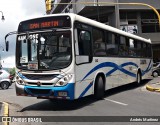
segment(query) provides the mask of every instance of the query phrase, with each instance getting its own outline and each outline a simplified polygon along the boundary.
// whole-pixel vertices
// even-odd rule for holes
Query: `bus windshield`
[[[31,70],[52,70],[66,68],[71,62],[71,34],[70,30],[64,30],[62,31],[54,31],[28,34],[22,35],[18,35],[17,38],[16,57],[17,62],[16,63],[18,68],[22,69]]]

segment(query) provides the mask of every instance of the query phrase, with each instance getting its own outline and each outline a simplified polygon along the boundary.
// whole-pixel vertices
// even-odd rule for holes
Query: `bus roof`
[[[139,40],[141,40],[148,43],[151,43],[151,40],[150,39],[146,39],[142,37],[129,33],[126,32],[121,30],[105,24],[103,23],[98,22],[87,18],[85,17],[84,17],[74,14],[75,16],[75,20],[77,20],[81,22],[85,22],[83,23],[88,24],[99,28],[107,30],[113,32],[126,36],[132,38]]]
[[[104,29],[112,32],[118,33],[118,34],[126,36],[132,38],[143,41],[149,43],[151,43],[151,40],[150,39],[146,39],[142,37],[129,33],[126,32],[121,30],[105,24],[103,23],[98,22],[94,20],[92,20],[88,18],[75,14],[71,13],[59,13],[61,14],[56,14],[46,15],[41,17],[33,18],[36,19],[47,17],[58,16],[67,16],[67,15],[71,17],[72,20],[74,20],[82,22],[89,25],[94,26],[98,28]],[[29,20],[24,20],[27,21]]]

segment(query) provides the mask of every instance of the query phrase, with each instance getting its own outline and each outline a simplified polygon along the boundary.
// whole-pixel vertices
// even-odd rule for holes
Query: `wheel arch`
[[[11,85],[11,81],[8,79],[4,79],[0,81],[0,85],[2,82],[8,82],[9,84],[10,85]]]

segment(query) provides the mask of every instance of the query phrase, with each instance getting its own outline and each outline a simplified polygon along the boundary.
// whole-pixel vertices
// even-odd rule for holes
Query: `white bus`
[[[16,45],[16,66],[17,70],[16,83],[16,92],[17,96],[30,96],[40,98],[55,99],[65,99],[72,100],[94,94],[97,99],[102,98],[104,94],[104,91],[124,84],[133,83],[140,84],[142,80],[151,75],[152,61],[151,41],[143,38],[120,30],[112,27],[75,14],[56,14],[23,21],[19,24]]]

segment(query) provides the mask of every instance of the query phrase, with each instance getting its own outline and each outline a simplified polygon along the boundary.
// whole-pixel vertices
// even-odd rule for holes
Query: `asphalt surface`
[[[152,92],[148,91],[145,89],[145,85],[152,83],[158,82],[160,81],[160,77],[157,77],[152,80],[148,80],[144,82],[141,86],[137,87],[134,83],[123,86],[106,91],[104,99],[100,100],[96,100],[91,96],[83,98],[78,100],[72,101],[60,101],[50,102],[49,100],[45,99],[38,99],[30,97],[17,97],[15,93],[15,88],[14,84],[7,90],[0,90],[0,101],[4,101],[8,103],[9,105],[9,115],[12,116],[138,116],[148,116],[152,117],[155,116],[159,116],[160,112],[159,105],[160,107],[160,98],[159,100],[160,93]],[[101,121],[103,122],[88,122],[84,123],[80,122],[53,122],[55,123],[54,124],[59,125],[63,124],[68,125],[82,124],[89,125],[107,125],[105,124],[112,125],[150,125],[154,124],[155,125],[159,125],[159,123],[155,122],[105,122]],[[40,124],[45,125],[49,125],[53,124],[53,123],[46,122],[44,123],[23,123],[25,125],[36,125]],[[10,125],[22,125],[22,123],[14,123],[10,123]],[[95,118],[97,117],[92,117]]]

